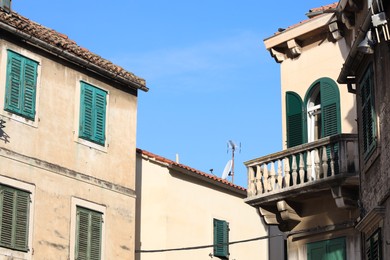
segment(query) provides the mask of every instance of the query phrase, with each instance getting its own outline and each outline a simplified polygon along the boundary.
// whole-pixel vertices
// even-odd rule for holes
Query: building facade
[[[345,34],[349,39],[351,48],[337,81],[345,86],[356,100],[357,106],[357,120],[359,127],[359,159],[361,167],[360,176],[360,217],[355,229],[362,232],[363,241],[362,245],[363,259],[390,259],[390,177],[389,170],[390,164],[389,160],[390,156],[389,142],[390,138],[390,94],[389,90],[390,78],[389,74],[390,64],[389,46],[390,38],[389,29],[387,24],[390,13],[390,5],[388,1],[350,1],[340,0],[339,7],[342,20],[348,26]]]
[[[144,80],[79,46],[62,34],[38,24],[10,10],[6,5],[7,1],[1,1],[0,16],[0,241],[0,259],[134,259],[135,213],[135,139],[138,90],[147,90]]]
[[[349,51],[348,39],[343,36],[344,25],[339,22],[337,14],[337,3],[312,9],[307,14],[308,19],[285,29],[281,29],[272,36],[264,40],[265,45],[276,62],[280,63],[281,77],[282,131],[282,151],[244,162],[248,170],[248,195],[245,202],[259,209],[264,220],[268,225],[277,226],[286,236],[287,259],[360,259],[360,233],[353,228],[359,215],[358,203],[359,173],[358,146],[355,101],[344,86],[338,84],[337,79],[342,65]],[[270,255],[278,248],[270,246]],[[284,259],[283,255],[277,259]]]
[[[143,150],[137,149],[137,220],[138,226],[136,244],[136,259],[140,260],[159,259],[163,260],[174,259],[186,259],[190,260],[207,259],[268,259],[267,252],[268,243],[266,226],[261,219],[258,210],[242,202],[246,195],[246,190],[225,180]]]

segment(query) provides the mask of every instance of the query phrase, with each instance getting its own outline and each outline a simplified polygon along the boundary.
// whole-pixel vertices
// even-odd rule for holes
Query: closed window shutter
[[[287,120],[286,124],[287,138],[287,146],[288,148],[296,146],[304,143],[304,139],[303,130],[304,126],[303,115],[303,103],[300,97],[297,93],[288,91],[290,92],[286,92],[286,114]]]
[[[319,259],[324,260],[345,260],[346,258],[346,246],[345,237],[340,237],[342,238],[337,238],[335,239],[316,242],[311,243],[307,244],[307,259],[310,260],[315,260]]]
[[[76,260],[101,260],[101,253],[102,219],[102,214],[91,210],[79,207],[77,209],[76,247]]]
[[[93,133],[93,126],[94,122],[93,117],[93,91],[93,87],[90,86],[84,83],[81,83],[81,93],[80,114],[80,137],[87,139],[92,139]]]
[[[327,79],[322,79],[320,84],[321,106],[321,111],[322,113],[321,117],[322,121],[322,137],[325,137],[335,135],[341,133],[340,111],[339,92],[337,85],[333,82]]]
[[[103,144],[104,144],[105,140],[105,128],[106,108],[106,97],[107,93],[105,91],[98,89],[96,89],[95,94],[95,106],[96,110],[95,117],[95,125],[96,125],[94,134],[94,138],[98,143]]]
[[[228,258],[229,254],[229,224],[225,221],[214,219],[214,256],[224,258]]]
[[[37,70],[37,63],[33,61],[27,59],[25,60],[24,73],[24,83],[23,110],[23,114],[27,117],[33,120],[35,116],[35,108],[36,92]]]
[[[29,193],[23,191],[10,188],[9,187],[1,186],[1,194],[0,198],[1,202],[1,220],[0,241],[0,245],[9,248],[22,251],[28,251],[28,226],[30,197]]]
[[[8,111],[16,113],[20,113],[22,105],[21,104],[22,100],[21,94],[22,96],[22,83],[21,85],[22,79],[22,57],[12,52],[8,52],[7,75],[6,98],[5,103],[5,107]]]
[[[80,115],[80,131],[79,135],[80,137],[99,144],[104,146],[105,140],[105,132],[106,104],[107,92],[104,91],[86,83],[81,82],[81,92]]]
[[[36,92],[37,74],[37,69],[38,63],[11,51],[8,51],[7,77],[7,81],[5,103],[5,108],[6,110],[25,117],[34,121],[35,113]]]
[[[363,149],[364,157],[367,158],[376,145],[376,127],[375,129],[376,122],[376,118],[374,105],[373,92],[372,70],[371,66],[365,74],[360,84],[361,107],[362,121]]]

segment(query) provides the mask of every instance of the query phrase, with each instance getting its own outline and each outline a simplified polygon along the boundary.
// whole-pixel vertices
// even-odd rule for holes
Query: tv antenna
[[[239,152],[241,152],[241,144],[240,142],[239,146],[231,140],[229,140],[227,144],[227,151],[228,153],[230,149],[232,152],[232,159],[228,161],[225,167],[222,177],[222,179],[226,179],[228,175],[232,177],[232,183],[234,183],[234,158],[236,150],[239,149]]]

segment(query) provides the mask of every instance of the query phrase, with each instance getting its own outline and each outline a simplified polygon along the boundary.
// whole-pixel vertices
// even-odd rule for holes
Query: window
[[[289,148],[308,142],[315,141],[324,137],[335,135],[341,132],[340,105],[339,91],[336,83],[331,78],[321,78],[313,83],[307,91],[304,103],[298,94],[290,91],[286,92],[286,115],[287,147]]]
[[[97,260],[101,259],[102,234],[102,230],[103,214],[89,209],[77,206],[77,210],[76,223],[76,238],[75,255],[75,259],[82,260]]]
[[[380,260],[382,259],[381,246],[381,234],[380,229],[377,229],[366,241],[366,259],[369,260]]]
[[[346,258],[346,246],[345,237],[340,237],[342,238],[337,238],[335,239],[316,242],[307,244],[307,259],[310,260],[315,260],[319,259],[328,260],[345,260]]]
[[[227,259],[229,256],[229,226],[228,222],[222,220],[214,219],[214,250],[213,255],[220,258]]]
[[[30,193],[28,192],[6,186],[0,184],[0,217],[1,221],[0,232],[0,246],[15,250],[27,252],[28,250],[28,244],[29,236],[28,232],[29,228],[29,217],[30,197]]]
[[[38,62],[25,57],[12,51],[8,50],[6,85],[5,106],[5,110],[34,121],[35,117],[35,111],[37,76],[37,72]]]
[[[360,83],[361,111],[360,110],[362,121],[361,119],[362,129],[363,151],[365,160],[369,156],[376,146],[376,116],[374,104],[373,81],[373,71],[371,65],[365,73]]]
[[[80,114],[79,131],[79,136],[80,138],[105,146],[106,105],[107,92],[101,89],[95,87],[85,82],[81,82]]]

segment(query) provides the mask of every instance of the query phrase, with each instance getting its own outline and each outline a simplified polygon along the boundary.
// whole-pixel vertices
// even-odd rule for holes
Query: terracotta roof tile
[[[310,21],[315,17],[318,17],[324,14],[320,12],[323,11],[333,9],[337,7],[338,3],[339,2],[336,2],[331,4],[315,8],[310,9],[308,14],[314,13],[318,12],[318,14],[311,16],[308,17],[310,18],[301,21],[295,24],[288,27],[284,30],[280,32],[280,31],[275,33],[275,35],[277,35],[283,32],[294,28],[298,26],[306,23]]]
[[[86,61],[91,63],[110,73],[113,73],[123,78],[127,81],[132,82],[137,85],[143,90],[147,91],[145,80],[122,68],[122,67],[115,65],[109,61],[76,44],[76,42],[70,39],[65,35],[54,30],[41,25],[28,19],[28,18],[22,16],[15,12],[7,13],[0,9],[0,22],[16,29],[28,35],[44,42],[54,47],[59,48]]]
[[[163,157],[141,149],[137,148],[137,153],[144,155],[145,155],[150,158],[154,158],[156,160],[160,162],[165,163],[171,166],[176,166],[187,170],[197,174],[204,177],[205,178],[210,179],[215,181],[242,191],[246,191],[246,189],[238,185],[236,185],[228,181],[218,177],[214,175],[209,174],[183,164],[177,163],[176,162]]]

